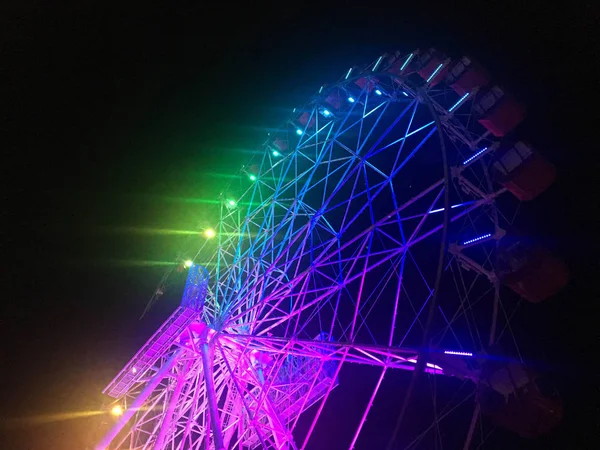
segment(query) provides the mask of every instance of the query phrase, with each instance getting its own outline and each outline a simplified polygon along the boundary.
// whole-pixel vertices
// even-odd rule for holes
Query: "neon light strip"
[[[382,103],[369,112],[362,117],[365,118],[369,115],[371,114],[385,104],[387,102],[384,102]]]
[[[381,55],[375,64],[372,70],[373,71],[375,71],[377,69],[383,58],[383,54],[382,57]]]
[[[434,364],[430,363],[426,363],[427,367],[440,370],[443,370],[443,368]],[[407,359],[408,362],[415,363],[416,365],[417,361],[418,360],[413,359]]]
[[[449,208],[453,209],[462,206],[467,205],[472,203],[474,202],[466,202],[464,203],[453,205]],[[440,212],[444,210],[444,208],[440,208],[438,209],[432,210],[428,213],[430,214]]]
[[[466,93],[447,111],[451,112],[459,106],[470,94],[471,93]]]
[[[348,71],[345,77],[345,79],[348,79],[351,74],[351,73],[353,69],[352,66]]]
[[[430,76],[426,81],[428,83],[429,83],[431,79],[435,77],[435,76],[443,66],[443,64],[442,62]]]
[[[407,59],[402,66],[401,65],[400,71],[403,71],[404,69],[414,56],[412,52],[408,57]]]
[[[445,353],[443,354],[462,356],[469,356],[469,357],[473,356],[473,353],[469,352],[457,351],[453,351],[447,350],[443,352]]]
[[[488,148],[489,147],[486,147],[481,150],[480,150],[463,162],[463,165],[466,165],[472,161],[476,158],[484,153]]]
[[[462,245],[466,245],[485,239],[491,237],[491,234],[490,233],[471,239],[462,243]]]

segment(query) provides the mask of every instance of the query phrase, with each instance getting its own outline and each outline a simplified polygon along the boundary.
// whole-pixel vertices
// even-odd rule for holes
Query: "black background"
[[[559,179],[541,199],[523,206],[523,222],[568,262],[573,281],[560,295],[531,310],[521,325],[530,327],[543,356],[555,364],[566,407],[566,420],[550,437],[538,442],[519,442],[520,448],[595,449],[600,431],[597,373],[593,368],[597,337],[598,199],[594,191],[598,177],[597,110],[598,12],[591,3],[509,2],[462,2],[460,7],[423,2],[411,4],[371,2],[244,4],[173,2],[168,6],[139,2],[117,7],[90,0],[51,6],[31,1],[9,2],[0,8],[2,196],[2,282],[0,286],[0,389],[0,449],[84,449],[95,422],[90,419],[51,420],[56,413],[98,410],[102,403],[101,390],[174,305],[160,302],[147,319],[137,321],[165,267],[141,267],[133,261],[171,261],[183,237],[126,231],[121,227],[191,229],[202,219],[204,204],[193,199],[214,198],[223,181],[216,173],[236,174],[267,131],[325,82],[337,80],[350,65],[370,62],[384,51],[434,46],[458,57],[462,52],[476,57],[501,81],[529,104],[529,117],[523,131],[559,167]],[[517,448],[508,437],[491,448]],[[445,448],[460,448],[458,443],[448,442]]]

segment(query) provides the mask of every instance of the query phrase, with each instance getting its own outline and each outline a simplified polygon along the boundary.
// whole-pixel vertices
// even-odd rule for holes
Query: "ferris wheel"
[[[487,437],[476,426],[503,427],[523,436],[535,436],[551,429],[561,418],[560,402],[537,385],[536,376],[523,362],[510,322],[522,300],[539,303],[564,286],[568,278],[562,262],[518,233],[512,225],[520,201],[534,199],[551,185],[556,170],[540,153],[514,131],[526,115],[521,103],[494,82],[484,68],[466,56],[453,60],[437,50],[385,54],[364,68],[352,67],[335,83],[321,87],[308,103],[292,111],[287,121],[261,145],[261,156],[243,168],[238,183],[224,189],[215,226],[204,230],[201,246],[187,249],[180,262],[189,272],[181,304],[105,389],[119,409],[117,419],[96,449],[322,449],[313,433],[331,396],[344,382],[343,373],[357,363],[378,370],[377,381],[358,419],[333,448],[431,448],[444,434],[445,423],[459,407],[473,411],[461,431],[465,449],[478,447]],[[396,431],[378,442],[361,440],[368,416],[378,403],[384,376],[396,370],[407,371],[411,381],[398,405]],[[432,418],[419,429],[402,429],[420,376],[453,381],[457,395],[431,406]],[[164,292],[169,272],[156,293]]]

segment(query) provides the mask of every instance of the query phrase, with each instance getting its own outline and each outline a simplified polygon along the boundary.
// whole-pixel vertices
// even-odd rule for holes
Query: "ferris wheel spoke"
[[[396,208],[384,217],[361,232],[348,241],[344,243],[342,247],[335,252],[326,255],[322,253],[317,259],[320,263],[331,259],[339,253],[359,240],[376,228],[386,224],[391,218],[399,213],[442,184],[444,180],[440,180],[432,185],[416,196],[402,205]]]
[[[520,351],[519,346],[516,340],[516,338],[511,325],[511,321],[502,302],[499,303],[505,319],[505,328],[502,330],[502,334],[499,335],[498,339],[500,338],[506,329],[508,329],[511,335],[513,342],[514,346],[520,361],[523,362],[523,358]],[[514,310],[513,313],[518,309],[518,303]]]
[[[359,278],[360,274],[351,279],[347,279],[341,284],[331,287],[326,288],[323,294],[319,295],[317,298],[306,304],[302,301],[302,305],[297,307],[285,317],[279,320],[274,324],[262,330],[263,333],[268,331],[278,325],[282,323],[283,320],[288,320],[298,315],[303,311],[318,304],[323,300],[327,298],[346,285],[346,284]],[[297,277],[294,281],[294,285],[299,284],[300,280],[303,280],[311,274],[315,270],[313,265],[313,268],[303,272],[301,277]],[[388,259],[384,259],[372,266],[375,267],[383,263]],[[358,258],[352,261],[353,266],[358,262]],[[277,306],[283,299],[275,302],[274,306]],[[271,301],[272,297],[267,300],[265,298],[265,303]],[[304,296],[305,292],[299,295]],[[392,255],[393,257],[396,252],[393,252]]]
[[[450,321],[446,321],[446,325],[432,340],[435,342],[441,342],[445,336],[448,330],[449,330],[455,335],[453,329],[453,325],[457,323],[458,319],[459,319],[466,315],[470,309],[475,307],[478,303],[487,298],[490,293],[495,289],[492,285],[488,290],[479,295],[479,297],[474,300],[470,302],[469,306],[465,306],[462,302],[458,307],[454,315]],[[460,346],[460,340],[455,336],[455,340]],[[468,317],[465,317],[465,323],[468,319]]]
[[[471,286],[467,289],[459,263],[457,261],[456,266],[456,272],[458,273],[461,287],[463,292],[465,293],[461,300],[461,306],[463,310],[469,332],[473,345],[478,345],[478,349],[484,349],[483,344],[476,321],[473,314],[473,308],[470,300],[469,293],[475,284],[479,275],[478,273],[472,282]],[[472,332],[474,328],[475,333]],[[469,313],[471,313],[469,318]]]
[[[304,289],[300,289],[300,294],[297,301],[293,303],[293,307],[290,311],[290,315],[288,317],[295,315],[296,323],[296,327],[299,320],[300,320],[300,316],[299,312],[309,308],[305,306],[308,292]],[[313,266],[313,270],[306,274],[305,280],[308,281],[308,279],[314,277],[314,275],[317,271],[317,266]],[[360,253],[362,249],[366,245],[367,241],[366,239],[362,245],[362,247],[357,250],[357,253]],[[358,259],[351,260],[352,266],[350,272],[354,266],[354,265],[358,263]],[[325,290],[326,295],[329,296],[334,293],[330,290]],[[318,308],[319,303],[318,303],[313,305],[317,308]],[[309,306],[313,306],[312,304]]]
[[[371,270],[386,262],[390,259],[407,250],[411,246],[440,230],[443,225],[440,225],[417,237],[415,237],[405,246],[389,251],[385,257],[381,258],[370,266],[368,270]],[[302,311],[324,299],[342,287],[357,279],[364,279],[364,271],[351,276],[347,276],[342,284],[333,286],[327,292],[311,302],[307,304],[303,304],[288,316],[287,319],[297,315]],[[486,202],[488,199],[483,199],[473,205],[465,210],[453,216],[450,220],[452,222],[463,216]],[[352,241],[356,241],[362,237],[362,248],[364,249],[372,234],[374,228],[370,227],[371,228],[356,236]],[[265,332],[273,328],[281,322],[281,320],[265,329]],[[314,269],[304,272],[305,277],[310,272],[315,270]],[[352,260],[354,265],[360,256]],[[315,262],[322,263],[317,256]],[[332,255],[328,255],[325,260],[331,259]],[[353,272],[350,269],[349,275]],[[348,246],[339,247],[341,249]],[[279,305],[276,301],[275,306]]]
[[[410,247],[413,242],[418,235],[425,221],[429,216],[432,211],[444,192],[444,188],[441,188],[431,203],[426,212],[422,217],[414,230],[408,239],[406,246]]]
[[[364,246],[378,224],[375,224],[370,227],[339,248],[328,253],[322,253],[314,259],[314,264],[327,264],[328,261],[332,261],[334,256],[338,255],[344,250],[361,239]],[[370,266],[369,271],[379,266],[395,256],[403,252],[412,246],[442,229],[442,224],[420,235],[415,237],[406,245],[387,252],[386,256],[381,258]],[[465,210],[454,215],[450,220],[452,222],[469,213],[490,200],[486,198],[475,203]],[[383,224],[391,217],[415,201],[416,198],[415,198],[389,214],[383,219],[379,221],[379,224]],[[345,279],[343,285],[347,284],[361,277],[360,273]],[[298,284],[297,276],[286,287],[291,287]],[[332,293],[341,287],[339,284],[330,288],[329,292]],[[306,276],[315,269],[312,268],[303,272],[301,276]],[[428,191],[442,183],[440,182],[434,184]],[[326,249],[331,248],[329,245]],[[266,299],[265,303],[270,300]],[[313,306],[314,300],[311,304]]]
[[[416,311],[411,300],[409,296],[407,295],[411,307],[415,315],[411,323],[408,327],[399,344],[401,346],[403,345],[416,323],[420,323],[419,324],[423,330],[424,328],[421,322],[421,314],[425,309],[426,306],[433,295],[432,291],[425,299],[418,311]]]
[[[338,183],[338,185],[333,191],[329,198],[323,202],[323,206],[320,208],[319,213],[328,207],[331,200],[339,190],[340,186],[346,183],[350,176],[353,176],[358,169],[356,164],[353,169],[347,170]],[[409,155],[401,164],[394,168],[392,172],[389,177],[390,179],[397,175],[402,168],[416,153],[431,136],[435,130],[435,128],[426,135],[424,139],[420,141]],[[377,196],[381,191],[384,188],[382,187],[375,193],[373,197]],[[415,132],[420,131],[416,130]]]
[[[363,327],[366,327],[370,335],[374,342],[376,341],[367,325],[367,319],[374,309],[385,292],[385,290],[393,278],[390,276],[393,272],[398,276],[398,266],[400,266],[402,271],[402,265],[403,255],[398,255],[398,261],[392,261],[385,274],[378,282],[376,286],[372,290],[363,307],[359,311],[357,319],[361,319],[356,333],[359,333]],[[348,324],[340,336],[345,336],[351,325]],[[364,315],[362,310],[369,304],[369,309]],[[351,300],[352,296],[348,293]]]
[[[284,251],[279,254],[264,272],[261,278],[264,279],[274,271],[277,267],[277,264],[281,261],[279,260],[288,254]],[[290,238],[291,242],[287,246],[288,249],[291,249],[301,236],[309,230],[305,224],[293,237]],[[248,311],[256,309],[258,305],[252,305],[246,310]],[[248,299],[247,298],[243,298],[238,301],[242,302]],[[237,316],[235,318],[231,320],[237,320]]]
[[[439,415],[437,423],[438,423],[449,416],[453,412],[457,409],[463,404],[475,396],[475,391],[473,391],[459,402],[443,414]],[[407,450],[414,449],[423,438],[428,433],[436,426],[436,423],[432,423],[431,425],[422,432],[412,441],[404,449]]]
[[[356,145],[357,149],[356,153],[360,154],[367,143],[369,139],[375,131],[377,126],[384,115],[386,111],[390,104],[388,101],[384,101],[367,113],[363,114],[363,119],[367,117],[376,111],[381,110],[380,111],[374,123],[370,128],[368,132],[361,142],[361,136],[363,129],[364,123],[364,119],[360,124],[360,130],[358,140]],[[380,110],[380,109],[383,105],[384,108]],[[365,106],[366,108],[366,101]]]
[[[349,449],[350,450],[354,449],[355,446],[368,415],[374,403],[375,398],[380,388],[388,367],[384,367],[382,370],[375,387],[372,393],[366,408],[361,418],[358,426],[353,436]]]
[[[434,134],[435,127],[412,151],[404,160],[404,161],[393,170],[389,177],[390,180],[397,175],[402,168],[416,153],[429,138]],[[368,204],[364,204],[359,210],[350,220],[346,222],[341,230],[341,234],[342,233],[346,232],[353,223],[362,215],[363,211],[367,208]],[[385,189],[386,185],[382,184],[372,196],[374,198],[376,197]],[[429,188],[417,196],[410,202],[415,201],[423,195],[429,191]],[[401,211],[401,209],[397,209],[390,214],[394,214]],[[408,203],[404,205],[405,208],[408,204]],[[438,183],[444,182],[443,180]]]
[[[385,131],[379,137],[366,153],[364,158],[368,158],[373,156],[386,148],[399,142],[404,143],[409,136],[414,133],[410,131],[419,103],[413,100],[405,107]],[[395,141],[391,144],[378,150],[377,148],[386,137],[396,128],[398,124],[405,116],[412,107],[412,113],[403,137],[400,141]]]

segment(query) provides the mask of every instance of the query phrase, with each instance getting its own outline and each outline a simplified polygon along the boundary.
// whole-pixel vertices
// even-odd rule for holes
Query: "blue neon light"
[[[350,68],[347,73],[345,79],[348,79],[351,74],[351,73],[353,69],[354,68]]]
[[[442,63],[438,65],[438,66],[435,70],[426,81],[427,83],[430,82],[431,79],[435,77],[435,76],[443,66],[443,63]]]
[[[321,86],[318,92],[321,93],[324,87],[325,86]]]
[[[419,128],[409,133],[404,137],[400,138],[385,146],[379,149],[378,151],[382,151],[399,142],[404,141],[406,137],[407,138],[415,134],[431,125],[435,123],[435,121],[432,121],[427,124],[426,124]]]
[[[466,241],[462,243],[462,245],[466,245],[485,239],[491,237],[491,234],[490,233],[471,239]]]
[[[376,95],[382,95],[382,91],[378,89],[376,89],[375,92]]]
[[[327,117],[331,116],[331,112],[329,110],[325,109],[322,112],[322,114],[326,117]]]
[[[403,71],[407,64],[409,63],[413,56],[412,52],[411,55],[410,53],[407,59],[402,66],[401,65],[400,71]]]
[[[458,207],[464,206],[473,202],[466,202],[459,204],[451,205],[450,209],[454,209]],[[432,210],[429,212],[430,214],[439,212],[444,211],[444,208],[440,208],[438,209]]]
[[[447,111],[451,112],[463,102],[470,94],[471,93],[466,93]]]
[[[409,96],[406,92],[402,91],[402,94],[407,97]]]
[[[463,165],[466,165],[479,156],[485,152],[488,148],[489,147],[486,147],[481,150],[480,150],[463,162]]]
[[[376,111],[378,109],[385,104],[385,103],[386,102],[382,103],[364,115],[363,118],[365,118],[369,115]]]
[[[375,71],[381,62],[383,57],[383,54],[382,57],[381,55],[375,64],[372,70],[373,71]]]
[[[355,99],[352,97],[348,97],[348,102],[353,103],[355,102]]]
[[[304,133],[303,132],[302,130],[298,128],[297,130],[296,128],[296,134],[300,136]]]

